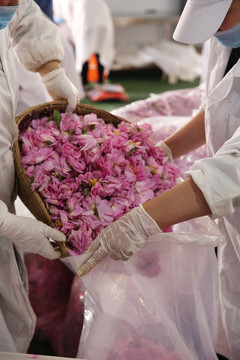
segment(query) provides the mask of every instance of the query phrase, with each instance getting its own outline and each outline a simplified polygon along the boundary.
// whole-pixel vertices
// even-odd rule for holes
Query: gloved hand
[[[46,258],[51,259],[55,259],[61,257],[61,252],[54,249],[49,240],[49,239],[60,242],[65,242],[66,238],[64,234],[48,226],[41,222],[34,219],[19,216],[9,213],[6,205],[2,202],[0,202],[0,236],[7,237],[11,239],[15,245],[21,249],[26,252],[38,254]]]
[[[164,152],[168,158],[170,162],[173,162],[172,152],[170,148],[163,142],[165,141],[160,140],[156,145],[156,146],[161,148]]]
[[[65,74],[64,68],[59,68],[48,73],[42,76],[42,80],[48,92],[53,99],[54,100],[60,100],[67,99],[68,103],[66,110],[66,114],[71,114],[76,108],[77,104],[80,100],[80,95],[78,90],[72,83]]]
[[[159,232],[160,233],[162,232],[156,223],[152,218],[145,210],[142,205],[140,205],[132,210],[128,213],[105,228],[92,243],[87,251],[84,255],[84,263],[82,263],[78,269],[78,276],[82,276],[86,274],[91,270],[107,255],[108,255],[115,260],[127,260],[134,254],[140,250],[149,236]]]

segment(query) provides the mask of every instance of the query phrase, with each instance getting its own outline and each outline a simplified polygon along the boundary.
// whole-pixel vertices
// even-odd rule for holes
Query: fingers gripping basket
[[[31,191],[31,181],[22,165],[21,156],[18,139],[14,144],[13,150],[15,166],[18,184],[18,195],[24,204],[37,220],[41,221],[54,228],[54,225],[42,199],[37,191]],[[16,122],[21,133],[21,124],[35,117],[41,117],[51,114],[54,110],[58,110],[61,112],[65,112],[66,102],[49,102],[28,108],[16,117]],[[78,104],[74,112],[80,115],[86,115],[94,112],[98,117],[102,119],[107,123],[111,123],[116,126],[122,121],[127,121],[99,108],[82,104]],[[64,244],[58,243],[63,256],[67,256],[67,250]]]

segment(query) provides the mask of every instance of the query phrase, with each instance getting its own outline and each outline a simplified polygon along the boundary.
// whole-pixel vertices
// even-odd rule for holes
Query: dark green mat
[[[96,106],[110,112],[111,111],[132,102],[148,98],[151,93],[158,94],[167,91],[171,90],[187,88],[191,88],[195,87],[199,85],[199,79],[197,79],[193,82],[185,82],[181,81],[176,84],[170,84],[165,80],[163,79],[163,75],[161,70],[157,68],[151,68],[147,69],[137,69],[121,71],[112,71],[109,76],[109,82],[113,84],[121,84],[124,88],[126,92],[129,97],[129,101],[127,102],[118,101],[114,100],[110,101],[92,102],[90,99],[86,98],[80,102],[91,105]]]

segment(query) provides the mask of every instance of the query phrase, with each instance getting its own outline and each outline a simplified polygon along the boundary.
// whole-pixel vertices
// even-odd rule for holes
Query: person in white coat
[[[188,0],[176,28],[173,36],[175,40],[184,43],[201,43],[211,38],[210,43],[208,67],[205,79],[206,86],[205,99],[199,112],[190,122],[177,132],[166,139],[160,145],[169,157],[176,158],[206,143],[209,156],[196,162],[187,173],[186,180],[155,198],[132,210],[127,214],[104,229],[90,247],[88,253],[88,259],[79,268],[79,275],[83,275],[89,271],[108,254],[111,258],[125,260],[141,249],[145,242],[152,233],[160,233],[162,228],[197,217],[208,215],[215,219],[224,237],[218,249],[219,285],[219,334],[215,345],[216,352],[232,360],[240,360],[240,284],[239,280],[240,266],[240,124],[240,0]],[[207,359],[212,360],[212,356]]]
[[[53,6],[54,16],[64,19],[71,31],[73,45],[75,49],[76,69],[79,75],[82,73],[83,65],[87,63],[90,57],[95,54],[99,55],[99,59],[100,67],[107,73],[109,73],[115,54],[115,47],[114,26],[110,10],[107,4],[104,0],[53,0]]]
[[[50,239],[54,242],[65,242],[65,235],[58,231],[34,219],[15,215],[14,202],[17,190],[15,182],[15,173],[12,149],[13,144],[19,134],[15,121],[18,86],[13,49],[15,50],[20,61],[28,70],[40,73],[43,82],[52,99],[56,100],[63,99],[67,100],[66,112],[71,113],[76,107],[79,97],[78,91],[66,76],[60,65],[63,57],[63,49],[57,26],[43,16],[40,9],[33,0],[0,0],[0,274],[0,350],[10,352],[26,352],[34,332],[36,319],[28,298],[27,274],[23,259],[23,252],[30,252],[35,253],[50,259],[60,258],[60,252],[51,245]]]
[[[36,105],[46,102],[51,101],[52,99],[42,81],[39,73],[32,72],[27,70],[18,60],[16,55],[15,64],[19,83],[18,98],[16,113],[17,115],[27,108]],[[78,74],[75,67],[75,56],[73,48],[66,37],[62,31],[61,33],[61,39],[64,51],[64,55],[61,63],[61,67],[64,68],[66,75],[79,92],[79,99],[82,100],[85,96],[83,88],[82,83]],[[38,5],[42,11],[46,16],[53,21],[52,2],[47,0],[34,0]]]

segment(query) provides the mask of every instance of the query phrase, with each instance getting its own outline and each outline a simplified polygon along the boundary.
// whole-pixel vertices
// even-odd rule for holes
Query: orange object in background
[[[90,89],[86,90],[86,94],[93,102],[108,100],[115,100],[128,101],[129,99],[123,87],[119,84],[111,84],[107,83],[108,75],[101,63],[99,61],[99,54],[93,54],[89,59],[83,66],[82,75],[83,83],[87,89],[90,84]]]
[[[88,83],[98,83],[99,81],[99,72],[97,56],[94,54],[92,55],[91,55],[88,61],[88,68],[87,79]],[[106,80],[108,77],[108,75],[106,71],[103,71],[103,80]]]
[[[87,96],[93,101],[98,102],[96,101],[112,100],[129,101],[129,98],[124,89],[120,84],[109,84],[105,83],[107,84],[98,84],[92,89],[88,91],[87,92]]]

